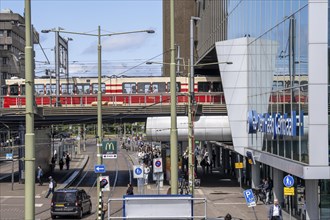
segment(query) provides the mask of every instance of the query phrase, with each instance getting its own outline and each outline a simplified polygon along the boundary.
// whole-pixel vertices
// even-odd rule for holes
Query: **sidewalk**
[[[256,219],[255,214],[259,220],[268,220],[268,212],[270,205],[265,205],[261,202],[258,202],[257,206],[253,208],[249,208],[246,203],[243,193],[244,187],[240,190],[239,182],[231,176],[222,173],[219,168],[213,168],[212,173],[202,175],[202,169],[199,165],[197,174],[201,181],[201,187],[195,189],[195,198],[206,198],[207,202],[207,217],[210,219],[218,217],[223,217],[227,214],[230,213],[233,217],[248,220]],[[145,188],[144,194],[158,194],[156,183],[152,180]],[[140,164],[138,162],[137,152],[128,151],[127,154],[134,165]],[[195,215],[204,215],[204,207],[201,205],[195,205],[194,211]],[[166,194],[169,187],[170,186],[164,182],[164,186],[160,190],[160,194]],[[290,219],[289,214],[283,211],[283,220]],[[291,219],[295,219],[293,216]]]
[[[52,176],[57,183],[57,188],[62,188],[69,184],[72,180],[73,175],[77,175],[84,167],[87,163],[88,159],[88,155],[78,155],[70,161],[70,169],[66,171],[65,165],[63,169],[64,170],[60,170],[57,163],[53,173],[48,172],[44,174],[43,179],[43,185],[40,187],[36,179],[36,185],[35,190],[36,198],[44,197],[47,192],[48,188],[48,176]],[[24,196],[25,184],[20,184],[16,181],[14,184],[14,191],[11,190],[11,180],[0,181],[0,197],[6,197]]]

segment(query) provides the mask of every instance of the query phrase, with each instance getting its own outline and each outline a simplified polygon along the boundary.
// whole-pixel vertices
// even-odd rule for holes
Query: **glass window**
[[[181,83],[180,82],[176,82],[176,92],[180,92],[181,90]],[[170,87],[171,89],[170,85],[171,86],[170,84],[172,83],[168,82],[167,91],[170,92]]]
[[[74,94],[74,85],[72,84],[63,84],[61,85],[62,93],[63,94],[70,94],[68,95]]]
[[[208,92],[212,90],[210,90],[211,86],[211,83],[209,82],[198,82],[198,92]]]
[[[88,94],[90,93],[89,84],[77,84],[77,89],[76,93],[79,94]]]
[[[52,95],[56,94],[56,84],[51,84],[51,86],[50,88],[50,84],[46,84],[46,94],[48,95]]]
[[[98,85],[99,84],[96,83],[92,84],[92,86],[93,94],[97,94],[98,92]],[[101,90],[103,94],[105,93],[106,89],[105,84],[103,83],[101,83]]]
[[[44,95],[44,85],[42,84],[35,84],[35,93],[37,96]]]
[[[11,85],[10,88],[10,95],[18,95],[18,85]]]
[[[212,92],[223,92],[222,83],[220,82],[213,82],[213,85]]]
[[[25,85],[23,84],[21,84],[21,89],[20,93],[21,95],[25,95],[26,94],[25,91]]]
[[[151,84],[149,83],[138,83],[137,86],[137,93],[150,93],[152,89],[151,88]]]
[[[136,84],[134,83],[123,83],[122,88],[122,93],[127,94],[136,93]]]
[[[164,82],[161,82],[157,83],[152,83],[152,90],[153,88],[152,92],[155,93],[159,93],[166,92],[166,83]]]

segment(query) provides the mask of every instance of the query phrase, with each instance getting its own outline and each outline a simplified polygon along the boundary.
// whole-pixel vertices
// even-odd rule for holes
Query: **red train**
[[[166,104],[170,103],[170,77],[144,77],[114,77],[101,79],[102,101],[102,105],[139,105],[162,104]],[[72,107],[83,106],[93,106],[97,104],[98,81],[97,77],[87,77],[85,78],[71,78],[68,80],[64,79],[60,79],[59,100],[62,106]],[[224,103],[224,96],[220,77],[213,77],[199,76],[195,78],[194,88],[195,94],[195,100],[199,103]],[[14,78],[6,80],[7,94],[4,98],[3,105],[4,108],[12,108],[25,106],[25,79]],[[53,78],[37,78],[35,81],[35,98],[37,106],[48,106],[53,105],[56,101],[56,80]],[[177,104],[183,104],[188,102],[188,77],[176,77],[177,87]]]
[[[170,77],[140,77],[105,77],[101,79],[102,101],[102,105],[137,105],[166,104],[170,103]],[[67,107],[90,106],[97,106],[98,81],[97,77],[87,77],[85,78],[60,79],[59,100],[60,104]],[[308,100],[308,85],[307,76],[298,76],[294,82],[294,88],[292,94],[291,92],[289,80],[288,76],[275,76],[274,78],[272,91],[270,97],[270,103],[287,103],[291,101],[306,103]],[[194,78],[194,89],[196,102],[200,104],[224,104],[225,102],[222,85],[220,77],[198,76]],[[25,79],[14,78],[6,80],[7,94],[3,99],[3,108],[10,108],[25,107]],[[37,78],[35,81],[35,101],[38,106],[50,106],[55,104],[56,100],[56,80],[53,78]],[[177,104],[184,104],[188,102],[188,77],[176,77],[177,85],[176,84],[177,93]]]

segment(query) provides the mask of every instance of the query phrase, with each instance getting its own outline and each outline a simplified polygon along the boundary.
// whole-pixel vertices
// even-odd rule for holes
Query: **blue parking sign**
[[[243,192],[246,202],[248,206],[249,207],[256,206],[254,195],[252,189],[248,189]]]

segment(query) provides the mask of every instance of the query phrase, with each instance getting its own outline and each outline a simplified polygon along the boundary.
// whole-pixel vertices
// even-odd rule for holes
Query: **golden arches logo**
[[[106,143],[106,144],[104,148],[105,151],[114,151],[116,149],[114,144],[112,143],[114,142],[110,142]]]

